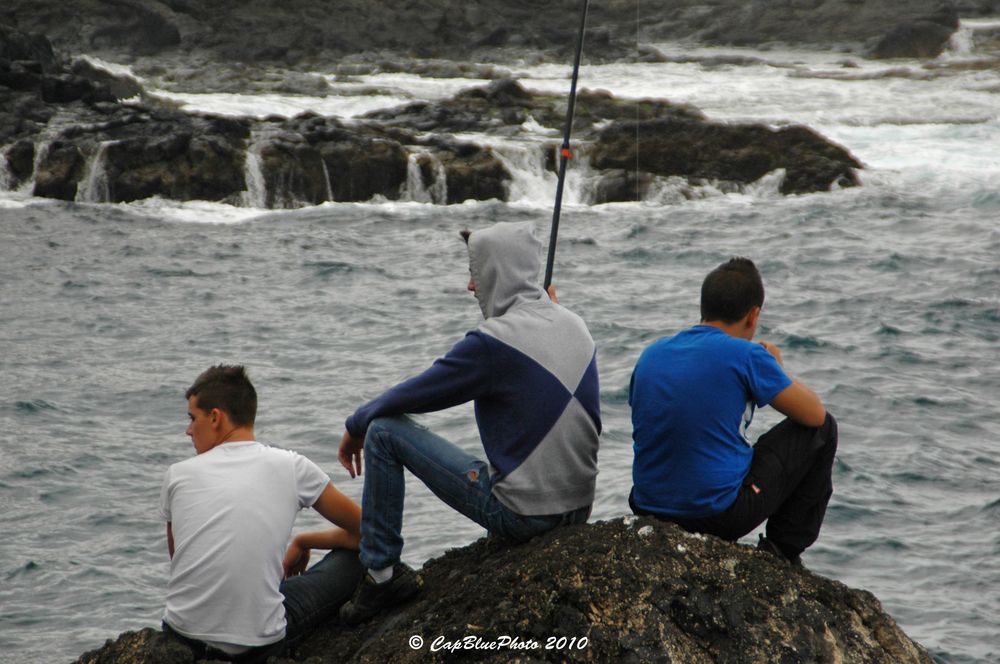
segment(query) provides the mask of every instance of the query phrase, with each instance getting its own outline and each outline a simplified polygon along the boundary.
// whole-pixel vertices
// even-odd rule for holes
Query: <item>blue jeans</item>
[[[284,580],[279,588],[285,597],[284,602],[286,614],[286,633],[285,640],[289,648],[294,648],[303,637],[320,624],[333,618],[341,605],[350,599],[354,589],[362,578],[363,570],[358,560],[358,552],[344,549],[333,549],[323,559],[309,568],[303,574]]]
[[[407,417],[377,418],[369,426],[365,440],[365,478],[363,490],[360,561],[367,569],[383,569],[399,562],[403,544],[401,533],[405,487],[403,469],[408,469],[446,504],[486,528],[490,534],[521,542],[561,525],[585,522],[590,515],[590,505],[562,514],[531,516],[514,513],[492,494],[492,484],[487,463],[466,452]]]

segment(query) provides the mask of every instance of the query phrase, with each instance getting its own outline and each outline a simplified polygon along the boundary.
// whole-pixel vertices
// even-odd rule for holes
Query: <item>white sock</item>
[[[368,569],[369,574],[377,584],[385,583],[393,577],[393,567],[390,566],[385,568],[376,570],[377,569]]]

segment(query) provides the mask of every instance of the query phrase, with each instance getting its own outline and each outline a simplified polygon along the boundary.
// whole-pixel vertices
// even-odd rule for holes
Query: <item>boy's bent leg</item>
[[[406,417],[378,418],[369,425],[365,441],[365,482],[363,491],[361,535],[361,564],[371,572],[364,575],[353,596],[340,610],[340,618],[351,625],[365,621],[387,608],[404,602],[419,591],[423,579],[399,560],[403,542],[401,534],[405,485],[403,469],[408,468],[441,498],[464,514],[475,511],[466,509],[467,488],[470,479],[488,475],[486,465],[476,457],[465,452]],[[375,579],[391,567],[389,580]],[[485,491],[489,493],[488,477]]]
[[[485,463],[405,416],[375,419],[370,425],[365,440],[365,480],[362,503],[361,562],[366,569],[385,569],[399,562],[403,544],[401,533],[405,487],[404,468],[408,469],[449,505],[468,515],[461,507],[467,500],[467,486],[471,477],[484,479],[488,488],[488,471]]]
[[[818,537],[828,503],[832,495],[832,469],[838,443],[837,421],[828,413],[824,424],[817,428],[804,427],[786,420],[760,438],[754,449],[754,461],[750,474],[759,478],[762,490],[778,491],[781,498],[767,517],[767,538],[786,554],[792,560],[814,543]]]
[[[406,417],[378,418],[370,424],[365,441],[366,471],[362,505],[361,562],[367,569],[384,569],[399,562],[402,549],[402,513],[405,489],[403,469],[407,468],[441,499],[455,509],[487,527],[483,520],[490,497],[488,468],[484,462]]]
[[[348,600],[361,578],[363,571],[356,551],[337,549],[331,551],[320,561],[300,575],[285,580],[281,585],[286,615],[286,641],[290,647],[294,647],[308,632],[335,615],[339,607]]]
[[[585,522],[589,513],[589,506],[566,514],[531,516],[516,514],[493,496],[488,464],[406,417],[376,419],[370,426],[365,447],[369,475],[365,485],[365,500],[362,507],[362,563],[369,568],[380,569],[398,562],[401,548],[402,467],[406,467],[440,499],[454,509],[495,534],[522,541],[562,524]],[[388,506],[391,513],[389,518],[369,511],[369,482],[373,483],[371,504],[379,505],[379,495],[374,486],[385,469],[392,469],[391,480],[400,482],[392,495],[383,497],[382,501],[398,500],[398,522],[394,503]],[[373,474],[372,463],[381,464],[377,474]]]
[[[836,423],[829,414],[824,425],[818,428],[805,427],[788,419],[784,420],[763,435],[754,446],[751,467],[733,503],[723,512],[715,516],[699,518],[676,518],[660,517],[674,522],[689,531],[711,534],[734,542],[767,520],[767,539],[779,548],[787,559],[794,560],[816,539],[832,490],[831,474],[833,458],[836,448]]]

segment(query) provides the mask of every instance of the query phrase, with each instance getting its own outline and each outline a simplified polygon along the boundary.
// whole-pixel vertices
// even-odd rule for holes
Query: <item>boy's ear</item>
[[[225,413],[218,408],[213,408],[210,412],[211,423],[214,428],[220,428],[224,425],[225,417]]]

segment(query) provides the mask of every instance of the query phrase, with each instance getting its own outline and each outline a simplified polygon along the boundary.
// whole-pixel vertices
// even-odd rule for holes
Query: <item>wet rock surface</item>
[[[628,517],[607,522],[562,528],[521,545],[508,545],[487,538],[429,561],[423,566],[424,590],[415,600],[355,629],[333,624],[319,629],[301,645],[290,662],[430,662],[463,661],[500,662],[672,662],[676,664],[730,662],[864,662],[874,664],[931,663],[926,651],[902,632],[873,595],[786,564],[764,552],[709,537],[693,536],[668,523]],[[80,658],[79,664],[170,663],[190,661],[190,651],[165,642],[155,629],[125,634]]]
[[[786,170],[780,187],[781,194],[796,194],[828,189],[832,186],[846,187],[858,185],[854,169],[862,166],[846,149],[831,143],[805,126],[792,126],[774,129],[760,125],[736,125],[679,118],[630,122],[618,122],[601,132],[590,153],[592,166],[601,170],[631,168],[640,172],[663,176],[676,175],[713,181],[751,183],[778,169]],[[628,200],[635,197],[627,188],[621,195],[606,194],[608,200]]]
[[[146,94],[137,79],[112,74],[82,59],[69,64],[59,59],[43,39],[7,28],[0,36],[7,59],[0,60],[0,155],[10,188],[29,188],[34,196],[89,202],[127,202],[156,196],[178,200],[204,200],[271,208],[291,208],[329,201],[410,200],[442,204],[509,198],[512,174],[502,155],[490,145],[459,138],[468,132],[501,138],[516,136],[529,121],[549,129],[553,139],[526,146],[552,172],[565,112],[565,97],[535,93],[506,77],[436,102],[420,102],[373,112],[349,122],[308,112],[293,118],[233,118],[183,112],[161,99]],[[575,153],[593,170],[590,203],[641,199],[657,178],[677,176],[697,182],[748,184],[777,169],[785,169],[784,193],[804,193],[857,184],[853,169],[862,167],[850,154],[803,127],[774,131],[758,125],[711,124],[696,108],[653,99],[622,101],[605,92],[580,90],[574,118]]]
[[[522,123],[533,122],[551,130],[552,140],[537,147],[541,163],[554,172],[566,97],[536,94],[517,85],[512,71],[488,62],[567,60],[575,43],[578,2],[509,2],[441,0],[406,4],[348,0],[333,8],[302,0],[283,3],[188,0],[79,0],[9,0],[0,10],[0,167],[6,186],[65,200],[124,202],[155,195],[180,200],[200,199],[266,207],[294,207],[327,201],[412,200],[440,203],[509,198],[512,174],[501,153],[487,141],[470,142],[455,135],[472,132],[501,138],[516,136]],[[605,93],[582,90],[574,124],[575,153],[590,167],[584,199],[592,203],[637,200],[666,178],[681,177],[693,186],[707,183],[732,191],[776,170],[784,170],[781,193],[805,193],[858,184],[855,157],[805,128],[714,124],[695,109],[660,100],[620,101]],[[616,1],[591,6],[584,60],[663,60],[653,43],[664,40],[761,46],[782,43],[838,47],[885,57],[932,57],[945,47],[962,14],[979,15],[995,11],[994,0],[871,2],[844,0],[799,0],[789,3],[725,0],[645,2]],[[492,85],[466,90],[449,99],[382,110],[349,123],[309,114],[295,118],[225,119],[178,111],[171,102],[148,95],[137,78],[111,72],[75,55],[85,51],[131,62],[139,74],[171,89],[325,96],[331,89],[326,79],[304,70],[317,63],[334,64],[338,77],[382,71],[408,71],[451,78],[464,74],[494,80]]]
[[[908,57],[931,58],[941,54],[960,24],[957,10],[952,6],[944,5],[931,14],[916,17],[902,21],[880,38],[869,51],[869,55],[876,58],[904,58]]]

